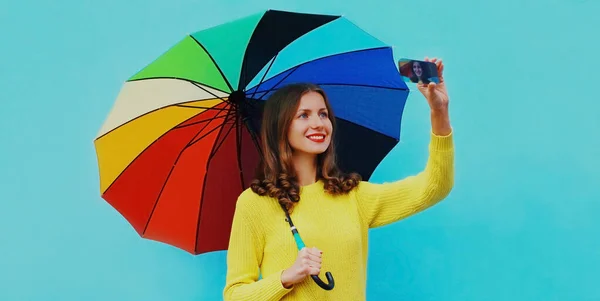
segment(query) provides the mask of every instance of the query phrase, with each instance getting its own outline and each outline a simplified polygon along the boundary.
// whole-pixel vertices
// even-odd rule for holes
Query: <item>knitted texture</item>
[[[316,247],[323,251],[320,278],[326,282],[324,272],[331,272],[335,280],[335,288],[330,291],[322,290],[310,277],[288,289],[281,284],[281,273],[294,264],[298,251],[284,213],[276,199],[257,195],[249,189],[243,191],[237,202],[227,256],[228,269],[223,294],[226,301],[242,300],[263,301],[289,300],[366,300],[366,279],[368,248],[368,229],[384,226],[420,212],[444,199],[452,189],[454,182],[454,149],[452,135],[437,136],[432,133],[429,148],[429,157],[424,170],[418,174],[393,182],[377,184],[364,181],[347,195],[333,196],[325,193],[322,180],[300,188],[300,201],[291,213],[291,217],[307,247]]]

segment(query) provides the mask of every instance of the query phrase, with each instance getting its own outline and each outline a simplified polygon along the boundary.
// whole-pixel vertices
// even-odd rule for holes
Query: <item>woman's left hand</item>
[[[417,86],[419,90],[424,96],[427,100],[430,107],[432,111],[444,111],[448,109],[449,99],[443,75],[443,71],[444,67],[442,60],[438,60],[437,58],[429,59],[426,56],[425,61],[430,62],[436,64],[438,73],[439,83],[432,82],[427,85],[422,83],[418,83]]]

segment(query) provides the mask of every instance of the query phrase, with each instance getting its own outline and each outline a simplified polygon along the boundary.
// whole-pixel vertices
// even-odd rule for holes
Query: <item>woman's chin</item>
[[[304,153],[312,155],[319,155],[324,153],[327,149],[327,145],[323,145],[322,147],[317,147],[313,146],[304,148],[300,150],[303,154]]]
[[[310,153],[315,155],[319,155],[323,153],[327,150],[327,146],[323,146],[323,147],[314,148],[310,150]]]

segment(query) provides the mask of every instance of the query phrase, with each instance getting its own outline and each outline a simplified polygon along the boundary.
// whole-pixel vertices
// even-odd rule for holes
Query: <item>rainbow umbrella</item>
[[[94,141],[97,153],[102,197],[122,215],[142,237],[172,245],[194,254],[227,249],[236,199],[252,180],[259,158],[257,147],[262,105],[271,93],[283,85],[296,82],[310,82],[318,84],[328,93],[337,118],[337,143],[342,144],[338,158],[342,169],[360,172],[367,180],[378,164],[399,141],[401,116],[409,90],[398,73],[391,48],[358,27],[342,16],[324,15],[269,10],[188,35],[124,83],[112,109]]]

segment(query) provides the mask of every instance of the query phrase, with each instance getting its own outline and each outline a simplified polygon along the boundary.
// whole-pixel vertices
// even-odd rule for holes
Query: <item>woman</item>
[[[424,210],[445,198],[453,186],[453,171],[454,150],[448,112],[448,97],[442,75],[443,65],[441,60],[433,59],[440,76],[440,84],[417,85],[429,103],[432,130],[429,148],[430,155],[424,171],[418,174],[392,183],[376,184],[363,181],[355,174],[343,174],[336,168],[334,156],[335,149],[331,141],[335,131],[334,116],[325,94],[319,87],[308,84],[287,86],[279,90],[266,102],[261,133],[264,157],[261,175],[239,196],[233,222],[227,257],[228,270],[223,294],[225,300],[365,300],[366,286],[368,229],[389,224]],[[333,273],[336,287],[332,290],[321,289],[308,275],[319,275],[321,271]],[[286,208],[307,246],[298,251],[282,208]]]

